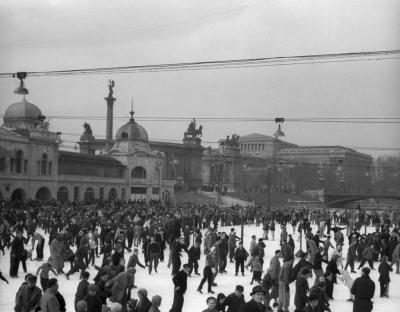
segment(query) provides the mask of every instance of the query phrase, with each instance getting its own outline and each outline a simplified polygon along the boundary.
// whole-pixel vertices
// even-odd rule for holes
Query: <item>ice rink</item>
[[[173,284],[171,278],[171,269],[167,268],[167,262],[161,262],[158,269],[158,274],[153,273],[149,275],[148,270],[138,267],[135,279],[138,288],[147,288],[150,298],[157,294],[163,296],[160,311],[167,312],[171,308],[173,297]],[[7,249],[5,256],[1,256],[0,267],[5,277],[9,280],[10,284],[0,281],[0,312],[14,311],[15,294],[22,282],[25,275],[20,264],[19,271],[19,279],[9,278],[9,253]],[[375,295],[373,299],[374,305],[373,311],[382,312],[391,312],[400,311],[400,276],[392,272],[389,294],[389,298],[379,298],[379,290],[378,273],[376,269],[370,275],[376,286]],[[250,284],[252,273],[246,270],[245,276],[234,276],[234,263],[228,263],[227,269],[228,273],[218,275],[215,282],[219,285],[213,288],[216,295],[221,292],[227,295],[234,291],[236,285],[240,284],[244,286],[246,301],[250,298],[249,294],[252,288]],[[201,279],[201,275],[188,278],[188,288],[185,298],[183,312],[195,312],[204,310],[207,306],[205,301],[208,296],[205,285],[203,289],[203,296],[196,291]],[[79,280],[79,274],[75,273],[68,281],[64,275],[58,276],[60,293],[64,296],[67,304],[67,311],[74,311],[74,297]],[[334,287],[334,300],[330,302],[332,312],[343,312],[352,311],[352,303],[346,301],[349,297],[349,290],[339,281]],[[274,241],[269,240],[265,241],[266,245],[265,252],[264,273],[268,267],[270,259],[273,255],[275,250],[279,248],[279,241],[280,229],[278,225]],[[249,225],[244,227],[244,246],[248,251],[251,235],[262,237],[262,226]],[[27,260],[27,271],[35,274],[41,262]],[[294,311],[294,303],[295,283],[291,283],[290,287],[291,303],[289,310]],[[48,236],[46,236],[45,252],[45,259],[49,257]],[[348,241],[346,236],[343,251],[344,260],[347,253]],[[295,233],[294,238],[296,246],[295,251],[299,249],[298,233]],[[96,270],[90,266],[90,282],[96,274]],[[202,252],[199,273],[203,271],[204,256]],[[231,227],[221,227],[220,230],[228,233]],[[66,273],[70,268],[70,264],[66,262],[64,269]],[[236,232],[240,237],[240,226],[235,226]],[[187,258],[186,253],[183,254],[182,263],[186,262]],[[136,289],[132,291],[132,297],[137,298]],[[353,279],[361,275],[358,271],[357,274],[351,274]],[[292,235],[292,227],[288,225],[288,233]],[[96,258],[96,264],[100,266],[101,258]],[[126,253],[125,258],[127,262],[131,253]],[[142,253],[140,249],[140,261],[144,262]],[[169,247],[164,253],[167,257]],[[375,268],[378,268],[379,263],[375,263]],[[372,227],[367,231],[375,231]],[[315,232],[315,224],[312,231]],[[303,240],[303,251],[305,244]],[[309,280],[310,285],[313,280]],[[34,251],[34,259],[36,255]]]

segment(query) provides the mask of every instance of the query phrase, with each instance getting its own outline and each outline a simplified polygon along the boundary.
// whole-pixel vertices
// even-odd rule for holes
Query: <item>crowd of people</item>
[[[7,201],[0,205],[0,251],[5,255],[5,248],[10,250],[10,265],[9,278],[17,278],[20,264],[26,276],[15,297],[15,312],[41,311],[46,312],[66,311],[66,303],[59,288],[60,274],[69,279],[72,274],[79,274],[80,280],[76,290],[74,306],[76,311],[102,312],[111,311],[158,312],[163,298],[156,293],[150,300],[146,288],[137,289],[137,298],[133,298],[132,289],[136,288],[135,275],[137,267],[146,268],[149,274],[156,274],[161,261],[171,269],[174,297],[170,312],[181,312],[184,305],[184,296],[187,289],[187,278],[193,275],[203,275],[196,291],[202,294],[206,283],[209,296],[206,301],[207,311],[248,312],[282,311],[288,312],[291,298],[290,284],[295,284],[294,303],[297,312],[328,312],[338,278],[349,288],[349,301],[353,301],[353,312],[366,312],[372,310],[372,300],[375,290],[375,284],[369,276],[378,261],[380,297],[389,297],[390,271],[399,274],[400,256],[399,213],[395,211],[369,212],[359,209],[350,210],[312,209],[305,207],[282,207],[278,209],[267,209],[263,207],[223,207],[190,203],[179,204],[175,207],[167,207],[158,201],[140,201],[120,202],[116,201],[76,202],[65,204],[50,202],[29,201],[17,208]],[[252,288],[250,301],[245,302],[243,285],[237,285],[230,294],[219,293],[215,296],[214,288],[218,275],[223,280],[228,263],[234,263],[235,275],[245,275],[246,270],[253,272],[249,283]],[[262,229],[260,237],[253,235],[248,249],[232,226],[253,223]],[[270,240],[279,240],[280,248],[269,252],[274,254],[267,265],[265,251]],[[37,272],[28,272],[25,265],[28,260],[38,260]],[[361,276],[353,280],[350,273],[355,273],[357,263]],[[295,236],[305,240],[305,245],[298,248]],[[88,271],[89,266],[96,268],[97,275],[91,277]],[[348,253],[344,256],[341,249],[348,239]],[[47,245],[51,256],[44,260],[44,249]],[[0,271],[0,279],[8,283],[6,274]],[[375,233],[367,233],[367,226],[376,227]],[[187,263],[182,265],[182,255],[187,252]],[[279,237],[275,237],[276,227],[280,227]],[[221,226],[227,226],[229,231],[221,231]],[[98,266],[94,260],[102,258]],[[50,272],[58,278],[49,278]],[[125,264],[125,254],[129,259]]]

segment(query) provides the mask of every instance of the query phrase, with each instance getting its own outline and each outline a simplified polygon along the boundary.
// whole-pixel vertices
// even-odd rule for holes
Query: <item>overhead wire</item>
[[[37,71],[27,72],[29,77],[55,76],[76,75],[110,74],[123,73],[172,71],[187,70],[217,69],[250,67],[275,66],[309,64],[337,62],[382,60],[387,59],[400,59],[400,50],[383,50],[381,51],[371,51],[321,54],[278,57],[247,58],[239,59],[220,60],[188,62],[138,65],[103,67],[80,69],[52,70],[50,71]],[[6,78],[15,77],[15,73],[0,73],[0,78]]]

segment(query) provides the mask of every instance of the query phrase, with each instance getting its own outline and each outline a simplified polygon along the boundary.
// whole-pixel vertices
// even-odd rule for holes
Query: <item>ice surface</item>
[[[147,269],[137,268],[135,280],[138,287],[147,289],[150,297],[157,294],[162,296],[161,311],[166,312],[171,308],[173,297],[173,284],[171,278],[171,269],[167,268],[167,261],[159,264],[158,274],[153,273],[149,275]],[[0,312],[14,311],[14,304],[16,291],[23,281],[24,274],[20,264],[19,271],[19,279],[9,278],[9,251],[6,250],[5,256],[0,256],[0,267],[5,277],[9,280],[10,284],[0,281]],[[378,271],[371,271],[371,278],[375,281],[376,291],[373,299],[375,312],[395,312],[400,311],[400,275],[390,273],[391,281],[389,289],[389,298],[379,298],[379,292]],[[219,274],[216,279],[217,286],[213,288],[216,295],[221,292],[227,295],[234,291],[235,285],[244,285],[246,301],[250,299],[249,294],[252,288],[250,284],[252,273],[246,271],[244,276],[234,276],[234,263],[228,263],[226,274]],[[194,276],[188,279],[188,289],[185,295],[184,312],[195,312],[204,310],[207,306],[205,301],[208,296],[205,285],[203,289],[203,296],[196,291],[202,276]],[[79,273],[75,273],[68,281],[64,275],[59,276],[59,290],[66,300],[68,312],[74,312],[74,297],[79,280]],[[332,312],[343,312],[352,311],[352,302],[345,302],[349,297],[349,292],[342,282],[335,285],[333,296],[336,300],[330,301]],[[280,230],[278,226],[275,235],[275,241],[266,241],[264,272],[266,271],[270,259],[273,255],[275,250],[279,248],[279,238]],[[244,226],[244,246],[248,251],[251,235],[262,237],[262,228],[254,225]],[[40,262],[27,260],[27,266],[28,272],[35,274]],[[290,311],[294,311],[294,302],[295,283],[291,283],[290,288],[291,300]],[[46,235],[45,260],[49,257],[48,237]],[[202,273],[205,258],[202,252],[199,272]],[[293,237],[296,244],[295,252],[299,249],[298,232]],[[345,238],[345,245],[343,249],[344,260],[347,252],[347,238]],[[90,267],[91,280],[97,271]],[[221,231],[229,232],[231,227],[220,227]],[[236,232],[240,237],[240,226],[235,226]],[[185,252],[181,262],[186,263],[187,258]],[[66,261],[64,271],[69,270],[70,266]],[[137,298],[136,290],[132,290],[132,297]],[[292,234],[292,227],[288,225],[288,233]],[[96,258],[96,264],[100,265],[101,258]],[[129,258],[130,253],[125,253],[126,262]],[[350,274],[354,279],[361,274]],[[143,263],[143,256],[140,249],[140,258]],[[368,228],[368,232],[373,232],[374,228]],[[168,248],[165,252],[166,259],[168,254]],[[379,264],[375,262],[376,270]],[[315,225],[312,232],[316,232]],[[305,245],[303,240],[303,251]],[[49,278],[53,277],[51,272]]]

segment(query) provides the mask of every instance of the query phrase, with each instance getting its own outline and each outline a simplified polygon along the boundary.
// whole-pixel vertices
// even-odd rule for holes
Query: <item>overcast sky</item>
[[[0,72],[38,71],[232,59],[400,49],[400,1],[396,0],[194,0],[128,0],[124,1],[82,0],[62,0],[8,1],[0,0]],[[211,117],[317,117],[400,117],[400,59],[229,69],[55,77],[27,77],[26,85],[30,91],[27,99],[38,106],[46,116],[77,115],[89,118],[77,120],[50,119],[50,129],[64,132],[63,138],[67,141],[76,141],[83,130],[82,124],[86,121],[90,123],[96,138],[105,138],[105,120],[90,120],[89,116],[106,116],[106,106],[104,98],[108,94],[107,79],[115,80],[115,116],[127,116],[114,122],[114,132],[129,119],[130,103],[133,96],[136,116]],[[400,147],[400,124],[299,123],[285,122],[283,126],[287,141],[301,145],[342,145],[352,147]],[[271,135],[277,126],[272,122],[214,122],[198,121],[203,124],[204,146],[234,133],[244,135],[256,132]],[[158,122],[140,121],[152,139],[181,140],[189,120],[182,122]],[[17,85],[16,79],[2,78],[0,82],[0,116],[9,105],[21,98],[12,92]],[[359,150],[374,155],[399,153],[399,151],[377,151]]]

